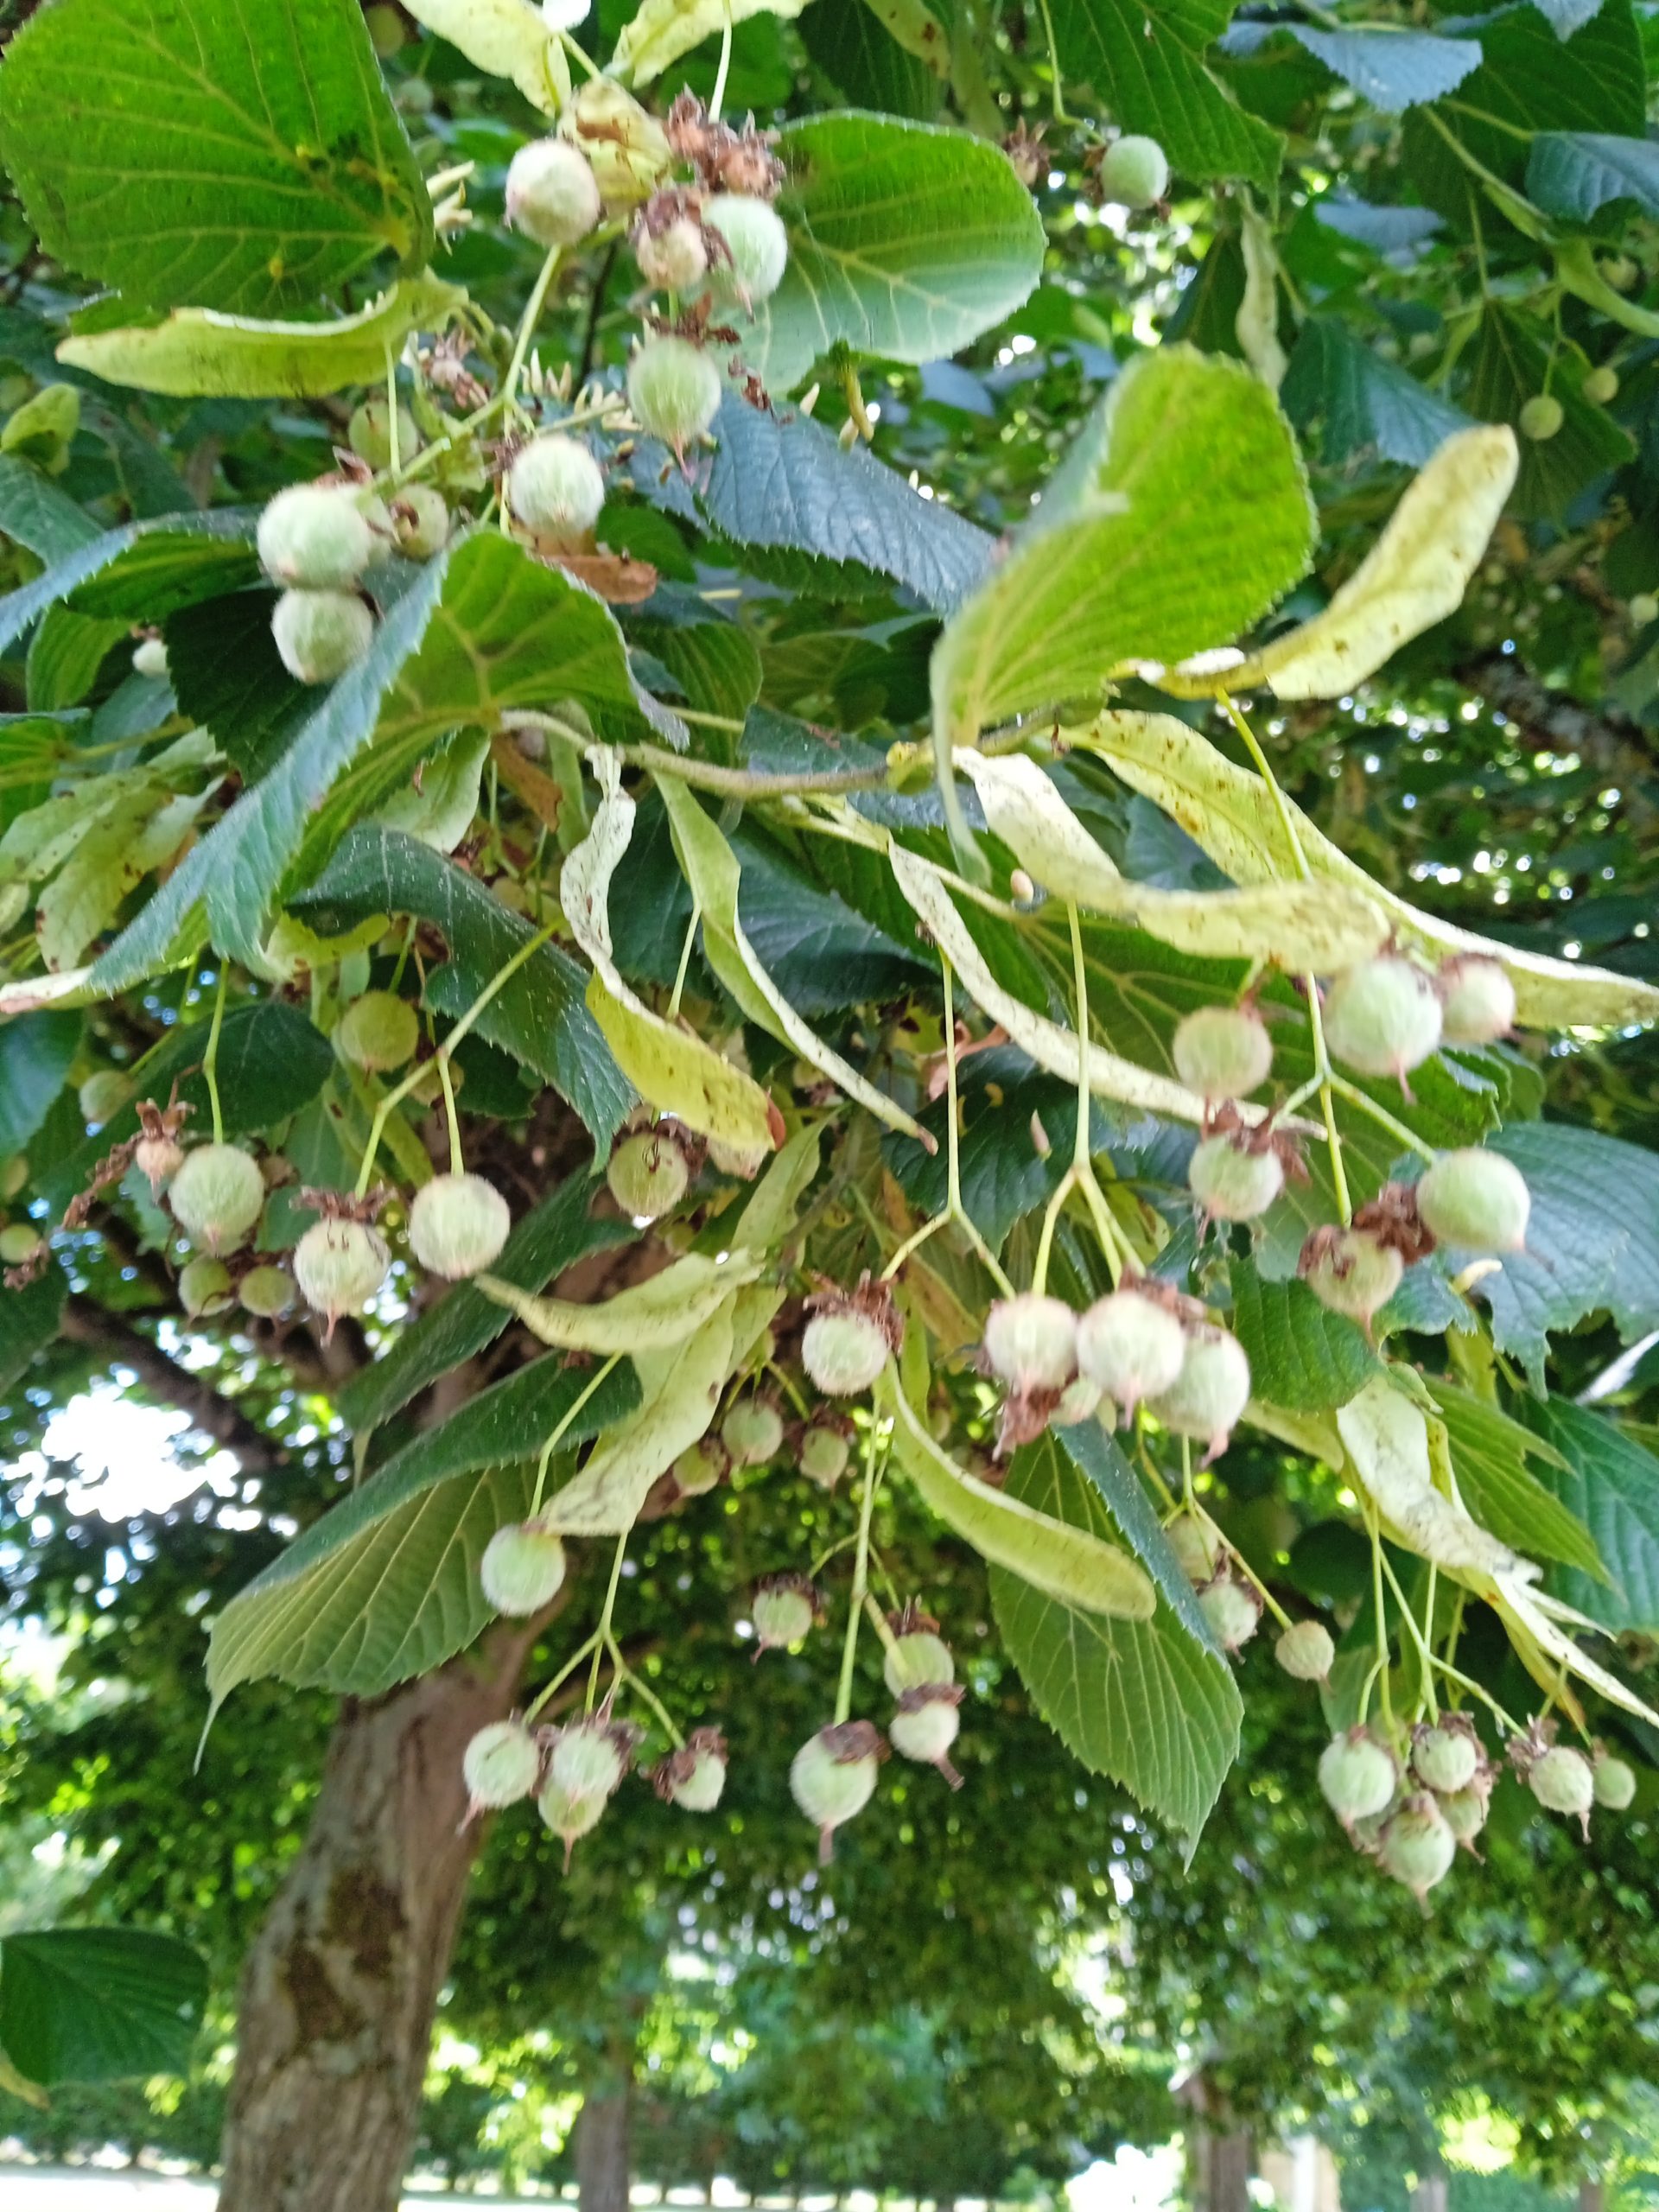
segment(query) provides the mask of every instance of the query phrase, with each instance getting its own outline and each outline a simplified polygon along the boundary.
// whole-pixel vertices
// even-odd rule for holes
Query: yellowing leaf
[[[397,355],[411,330],[442,331],[467,297],[465,290],[424,272],[396,283],[377,301],[353,315],[330,321],[260,321],[200,308],[179,308],[156,325],[127,327],[68,337],[57,348],[58,359],[115,384],[167,395],[251,397],[319,397],[385,378],[387,350]]]
[[[1294,875],[1295,865],[1272,797],[1259,778],[1229,761],[1189,726],[1170,715],[1108,711],[1086,728],[1063,732],[1065,744],[1098,753],[1124,782],[1166,811],[1237,884],[1264,884]],[[1515,987],[1519,1023],[1537,1028],[1611,1027],[1659,1020],[1659,987],[1595,967],[1522,951],[1427,915],[1370,879],[1287,799],[1284,803],[1315,877],[1357,887],[1381,906],[1401,940],[1434,959],[1477,951],[1502,963]]]
[[[1287,881],[1257,887],[1203,893],[1173,892],[1125,879],[1087,831],[1037,763],[1020,754],[991,758],[966,748],[956,753],[956,765],[973,781],[991,831],[1009,846],[1028,874],[1056,895],[1139,925],[1160,940],[1202,957],[1268,958],[1291,972],[1336,973],[1376,952],[1389,928],[1378,906],[1367,895],[1330,882]]]
[[[538,1524],[568,1535],[620,1535],[632,1526],[652,1485],[678,1456],[708,1432],[734,1355],[731,1304],[723,1302],[689,1339],[668,1351],[641,1355],[634,1363],[645,1398],[636,1412],[601,1435],[585,1467],[555,1497],[538,1519]]]
[[[1235,319],[1236,335],[1243,353],[1262,381],[1276,392],[1283,380],[1288,364],[1277,334],[1277,292],[1278,264],[1271,230],[1255,206],[1246,200],[1242,214],[1241,242],[1245,273],[1244,294]]]
[[[736,1251],[720,1260],[695,1253],[683,1255],[658,1274],[603,1301],[587,1305],[535,1296],[486,1274],[477,1278],[478,1287],[491,1298],[512,1309],[543,1343],[556,1349],[587,1351],[603,1356],[647,1353],[679,1344],[698,1329],[721,1304],[760,1272],[760,1255]]]
[[[535,108],[546,115],[556,114],[569,93],[569,70],[561,45],[533,0],[404,0],[409,13],[427,28],[451,42],[479,69],[512,81]]]
[[[567,856],[561,877],[561,903],[578,943],[595,969],[586,993],[587,1003],[623,1072],[644,1099],[699,1132],[747,1151],[770,1152],[782,1136],[781,1117],[767,1096],[749,1077],[697,1038],[676,1027],[645,1007],[620,974],[613,953],[608,916],[610,879],[631,840],[636,806],[620,787],[619,766],[609,753],[598,747],[591,753],[602,794],[588,836]]]
[[[1541,1647],[1548,1658],[1564,1665],[1613,1703],[1652,1725],[1659,1726],[1659,1715],[1593,1659],[1557,1624],[1563,1618],[1591,1630],[1596,1625],[1513,1574],[1501,1573],[1496,1577],[1497,1592],[1491,1600],[1529,1669],[1545,1689],[1554,1689],[1554,1669],[1535,1667],[1528,1649],[1529,1640]]]
[[[1385,1522],[1409,1548],[1443,1569],[1490,1575],[1518,1568],[1517,1556],[1433,1486],[1429,1421],[1419,1407],[1385,1373],[1375,1376],[1356,1396],[1336,1410],[1335,1420],[1351,1468]]]
[[[899,1462],[932,1510],[988,1561],[1007,1569],[1047,1596],[1086,1612],[1139,1620],[1150,1619],[1156,1608],[1156,1593],[1149,1577],[1127,1553],[1086,1530],[1054,1518],[962,1471],[936,1444],[909,1404],[891,1363],[878,1389],[879,1402],[893,1421],[893,1447]]]
[[[791,21],[799,15],[807,0],[646,0],[622,32],[613,52],[611,68],[637,85],[647,84],[683,55],[726,27],[766,11]]]

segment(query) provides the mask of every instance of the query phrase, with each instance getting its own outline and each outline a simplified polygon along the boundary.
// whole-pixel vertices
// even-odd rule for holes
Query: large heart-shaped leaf
[[[28,2080],[48,2087],[64,2082],[89,2082],[185,2071],[201,2021],[208,1989],[206,1963],[192,1947],[170,1936],[118,1928],[87,1927],[16,1932],[0,1942],[0,2050]]]

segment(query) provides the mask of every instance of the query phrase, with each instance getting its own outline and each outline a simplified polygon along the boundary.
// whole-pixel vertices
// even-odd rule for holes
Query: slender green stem
[[[1302,978],[1307,1004],[1311,1033],[1319,1077],[1319,1095],[1325,1131],[1335,1195],[1340,1220],[1344,1226],[1351,1222],[1352,1212],[1340,1137],[1336,1121],[1333,1092],[1334,1077],[1325,1039],[1317,979],[1310,973]]]
[[[539,1458],[536,1484],[528,1518],[534,1519],[540,1511],[547,1474],[554,1451],[579,1414],[616,1367],[623,1355],[618,1354],[609,1357],[595,1371],[546,1439]]]
[[[643,744],[617,748],[627,765],[645,769],[655,775],[668,775],[693,786],[746,800],[803,794],[839,795],[884,787],[888,779],[886,769],[813,771],[774,775],[731,767]],[[683,715],[685,720],[712,720],[715,725],[731,731],[741,728],[723,719]],[[515,719],[524,724],[531,719],[522,715]]]
[[[528,1726],[563,1683],[601,1643],[598,1632],[594,1631],[587,1637],[525,1709],[524,1718]]]
[[[842,1724],[849,1718],[858,1631],[868,1591],[870,1534],[877,1484],[877,1431],[874,1421],[867,1430],[864,1479],[855,1554],[854,1580],[850,1596],[835,1714],[836,1724]]]
[[[733,40],[733,22],[731,9],[728,4],[724,10],[721,48],[715,79],[708,111],[711,119],[717,121],[721,116],[731,60]]]
[[[437,1056],[437,1064],[445,1109],[449,1144],[449,1173],[459,1175],[463,1170],[462,1147],[448,1053],[445,1052]]]
[[[400,446],[395,360],[389,342],[383,346],[385,375],[388,416],[388,465],[395,478],[400,465]]]
[[[1113,1287],[1120,1281],[1127,1248],[1121,1237],[1095,1173],[1091,1150],[1092,1100],[1087,1077],[1090,1020],[1086,968],[1078,912],[1075,902],[1066,902],[1073,957],[1077,1027],[1078,1041],[1077,1107],[1072,1174],[1089,1206]]]
[[[216,1066],[226,994],[227,973],[226,964],[221,962],[218,980],[214,1007],[202,1065],[202,1071],[208,1092],[213,1142],[223,1142],[223,1126]]]
[[[1437,1156],[1432,1146],[1347,1078],[1332,1071],[1328,1079],[1329,1088],[1384,1128],[1405,1147],[1426,1160],[1433,1161]]]
[[[1194,1493],[1192,1480],[1191,1440],[1184,1435],[1181,1440],[1182,1481],[1182,1502],[1184,1509],[1188,1514],[1196,1516],[1201,1511]]]
[[[596,1635],[596,1643],[585,1702],[585,1711],[591,1713],[596,1699],[601,1662],[607,1644],[612,1642],[612,1625],[617,1592],[627,1547],[628,1531],[624,1531],[618,1541]]]
[[[1065,1170],[1046,1209],[1033,1269],[1032,1293],[1039,1297],[1044,1294],[1054,1232],[1059,1212],[1078,1179],[1075,1164]]]
[[[1439,1712],[1433,1683],[1433,1656],[1430,1646],[1408,1604],[1404,1592],[1386,1555],[1379,1549],[1378,1554],[1383,1572],[1393,1592],[1405,1627],[1422,1661],[1425,1694],[1431,1722],[1438,1722]]]
[[[628,1665],[614,1637],[607,1636],[605,1641],[607,1652],[611,1660],[615,1681],[628,1687],[652,1711],[676,1750],[683,1746],[683,1738],[664,1706],[641,1676]]]
[[[563,248],[556,245],[549,251],[531,292],[518,328],[512,353],[499,398],[504,410],[513,406],[517,389],[525,365],[534,332],[563,254]]]
[[[694,894],[691,912],[684,937],[666,1018],[671,1022],[677,1017],[696,933],[702,918],[701,903]]]
[[[1063,74],[1052,21],[1049,0],[1039,0],[1044,24],[1052,73],[1052,100],[1053,117],[1056,125],[1065,126],[1070,119],[1065,106]]]
[[[1389,1683],[1389,1642],[1383,1586],[1384,1562],[1378,1515],[1375,1505],[1367,1501],[1366,1516],[1367,1526],[1372,1548],[1373,1599],[1376,1622],[1377,1681],[1385,1729],[1391,1738],[1394,1732]]]
[[[1305,880],[1312,880],[1312,874],[1289,804],[1249,722],[1227,691],[1217,692],[1217,698],[1250,755],[1253,763],[1269,791],[1299,877]]]

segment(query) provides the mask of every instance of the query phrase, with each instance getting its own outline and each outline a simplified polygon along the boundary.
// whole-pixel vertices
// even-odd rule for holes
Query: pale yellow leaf
[[[722,1303],[690,1338],[670,1350],[643,1354],[633,1362],[644,1392],[641,1405],[622,1421],[602,1432],[584,1468],[550,1501],[537,1524],[572,1535],[620,1535],[632,1526],[653,1484],[710,1426],[733,1360],[733,1319],[730,1303]]]
[[[533,0],[404,0],[409,12],[425,27],[453,43],[476,68],[512,82],[532,105],[546,115],[556,114],[569,93],[569,68],[561,46]]]
[[[646,0],[620,35],[613,56],[611,68],[636,85],[649,83],[683,54],[726,28],[763,12],[791,20],[799,15],[807,0]]]
[[[1412,1551],[1445,1570],[1488,1575],[1519,1570],[1517,1556],[1434,1487],[1428,1421],[1422,1411],[1384,1374],[1379,1374],[1334,1414],[1350,1466],[1388,1525]]]
[[[605,1300],[588,1305],[537,1296],[486,1274],[476,1278],[478,1287],[495,1301],[512,1309],[541,1342],[555,1349],[587,1351],[598,1355],[637,1355],[678,1344],[701,1327],[715,1309],[760,1272],[760,1255],[735,1251],[718,1260],[696,1252],[683,1255],[659,1274]]]
[[[1277,334],[1277,296],[1278,262],[1271,229],[1255,206],[1247,198],[1242,208],[1241,244],[1245,272],[1244,294],[1235,319],[1235,331],[1242,352],[1264,383],[1276,392],[1289,365]]]

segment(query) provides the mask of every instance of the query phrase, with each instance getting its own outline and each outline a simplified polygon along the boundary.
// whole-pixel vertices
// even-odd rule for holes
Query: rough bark
[[[483,1667],[458,1662],[373,1702],[346,1700],[335,1727],[311,1830],[246,1961],[239,1994],[238,2062],[228,2108],[219,2212],[396,2212],[415,2132],[436,2000],[448,1970],[468,1872],[481,1838],[478,1822],[463,1829],[462,1750],[473,1732],[511,1709],[532,1631],[516,1630],[489,1645]]]
[[[613,2066],[586,2095],[576,2125],[575,2156],[580,2212],[629,2212],[631,2087],[631,2071]]]

